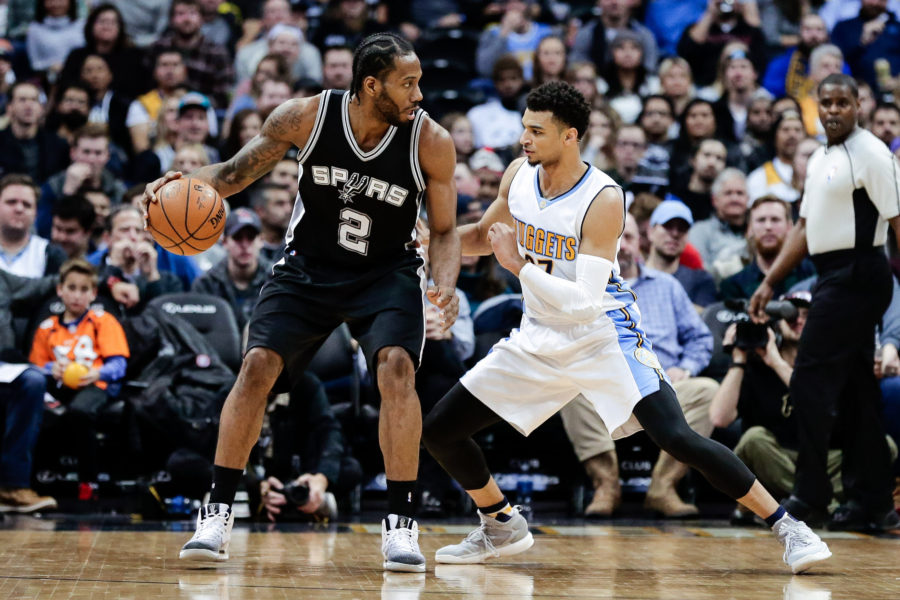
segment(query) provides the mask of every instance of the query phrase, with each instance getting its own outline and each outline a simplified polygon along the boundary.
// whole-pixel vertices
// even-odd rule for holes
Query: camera
[[[283,494],[291,507],[299,507],[307,504],[309,497],[309,487],[305,484],[294,481],[290,481],[283,486],[279,492]]]
[[[734,343],[734,347],[744,350],[759,348],[765,348],[768,342],[768,329],[770,325],[780,319],[791,320],[796,319],[798,314],[798,308],[789,300],[771,301],[765,306],[765,312],[771,319],[765,323],[757,323],[752,320],[748,312],[749,304],[746,299],[725,301],[725,306],[735,314],[733,320],[736,324],[736,335]],[[725,352],[730,353],[733,347],[724,347]]]

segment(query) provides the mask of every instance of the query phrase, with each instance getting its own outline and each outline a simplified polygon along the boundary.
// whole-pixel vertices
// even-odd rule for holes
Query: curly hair
[[[373,34],[363,39],[354,53],[352,67],[353,77],[349,92],[354,96],[358,96],[365,78],[371,76],[381,79],[385,73],[393,69],[396,57],[415,53],[413,46],[409,41],[393,33],[384,32]]]
[[[587,130],[589,122],[590,107],[583,95],[568,83],[557,81],[553,81],[541,85],[530,92],[526,99],[526,105],[529,110],[536,112],[550,111],[554,118],[569,127],[574,127],[577,131],[580,140]]]

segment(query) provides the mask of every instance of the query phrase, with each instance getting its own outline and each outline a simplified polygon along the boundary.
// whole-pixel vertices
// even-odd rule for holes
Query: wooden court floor
[[[434,565],[433,552],[440,546],[458,541],[472,526],[425,524],[419,542],[429,561],[427,574],[383,573],[380,562],[380,524],[334,525],[318,529],[308,526],[267,530],[236,525],[233,536],[230,561],[208,568],[192,568],[177,560],[177,551],[193,530],[190,523],[167,525],[142,524],[121,529],[14,516],[0,526],[0,599],[180,599],[203,600],[286,599],[332,599],[428,600],[472,598],[499,599],[559,598],[564,599],[765,599],[806,600],[900,598],[900,531],[878,537],[822,532],[835,556],[812,573],[794,577],[781,562],[781,547],[767,530],[732,528],[723,522],[709,521],[673,525],[655,521],[639,525],[588,525],[576,523],[533,526],[535,546],[524,554],[486,565]]]

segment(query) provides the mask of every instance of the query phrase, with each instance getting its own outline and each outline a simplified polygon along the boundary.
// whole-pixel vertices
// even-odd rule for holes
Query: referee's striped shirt
[[[885,245],[888,226],[887,220],[900,214],[900,163],[883,142],[867,130],[857,127],[842,144],[818,148],[809,159],[800,216],[806,219],[806,235],[809,253],[815,255],[837,250],[858,249],[862,250]]]

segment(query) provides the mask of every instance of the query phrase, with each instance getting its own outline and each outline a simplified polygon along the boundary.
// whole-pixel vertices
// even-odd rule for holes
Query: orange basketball
[[[226,214],[223,199],[212,186],[200,180],[187,177],[170,181],[159,190],[157,195],[158,201],[150,203],[148,210],[148,229],[156,241],[165,249],[175,254],[192,255],[202,252],[214,245],[224,229]]]

